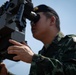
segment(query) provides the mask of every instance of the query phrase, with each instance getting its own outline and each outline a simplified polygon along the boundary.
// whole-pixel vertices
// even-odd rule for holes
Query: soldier
[[[21,60],[27,63],[30,63],[31,65],[30,71],[29,75],[76,75],[76,36],[74,35],[68,35],[64,36],[61,32],[60,27],[60,22],[59,17],[55,10],[50,7],[46,5],[40,5],[34,8],[34,12],[35,12],[40,15],[40,18],[38,22],[37,23],[31,22],[31,30],[34,38],[36,38],[36,39],[41,41],[44,45],[42,49],[40,50],[38,54],[35,54],[28,45],[24,43],[20,43],[14,40],[9,40],[10,44],[11,43],[15,45],[8,47],[8,53],[11,54],[15,54],[18,56],[14,56],[13,59],[14,60]]]

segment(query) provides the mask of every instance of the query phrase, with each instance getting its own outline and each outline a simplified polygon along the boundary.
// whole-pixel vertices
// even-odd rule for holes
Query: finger
[[[15,46],[9,46],[7,50],[18,50],[23,49],[19,47],[21,46],[17,46],[13,45]]]
[[[15,56],[14,55],[13,60],[20,60],[20,57],[19,56]]]
[[[19,50],[8,50],[8,54],[16,54],[17,55],[21,53]]]
[[[20,42],[24,45],[27,46],[31,49],[27,44],[26,42]]]
[[[21,42],[21,44],[26,45],[28,44],[25,42]]]
[[[9,38],[9,42],[15,45],[21,46],[22,44],[14,40],[10,39]]]

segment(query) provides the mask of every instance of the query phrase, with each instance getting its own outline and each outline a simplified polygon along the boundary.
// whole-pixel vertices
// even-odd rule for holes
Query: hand
[[[2,63],[0,63],[1,70],[0,71],[0,75],[8,75],[7,70],[4,64]]]
[[[11,40],[10,38],[9,42],[15,45],[8,47],[7,51],[8,49],[8,54],[15,54],[17,55],[13,57],[13,60],[21,60],[25,62],[30,63],[32,62],[32,58],[34,54],[34,53],[26,43],[20,43],[14,40]]]

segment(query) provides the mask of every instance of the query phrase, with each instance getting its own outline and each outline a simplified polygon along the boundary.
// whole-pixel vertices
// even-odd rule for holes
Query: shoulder
[[[64,42],[63,47],[64,45],[63,50],[64,52],[63,56],[63,60],[68,61],[75,61],[76,64],[76,35],[72,34],[70,35],[66,35],[62,40],[64,41],[63,44]]]
[[[72,44],[73,42],[74,44],[73,45],[76,44],[76,35],[72,34],[68,35],[67,35],[62,38],[59,43],[63,44],[65,46],[69,46],[67,45],[71,46]]]
[[[66,35],[70,40],[70,38],[74,41],[72,42],[76,42],[76,35],[74,34],[70,34],[72,35]]]
[[[65,48],[65,51],[72,50],[76,50],[76,35],[72,34],[71,35],[67,35],[63,38],[61,39],[59,43],[64,50]]]

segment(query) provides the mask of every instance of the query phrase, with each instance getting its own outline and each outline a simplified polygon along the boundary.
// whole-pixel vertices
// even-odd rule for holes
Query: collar
[[[50,44],[58,44],[58,43],[61,39],[61,38],[65,37],[64,36],[62,32],[58,32],[57,36],[55,37],[52,43],[44,45],[45,48],[47,49],[48,48]]]
[[[58,32],[57,36],[55,38],[52,43],[53,43],[57,44],[64,36],[62,32]]]

